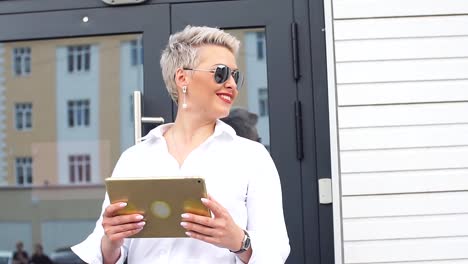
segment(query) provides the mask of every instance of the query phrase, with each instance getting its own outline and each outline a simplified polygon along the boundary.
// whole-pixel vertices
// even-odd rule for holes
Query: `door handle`
[[[134,91],[133,94],[134,116],[134,138],[135,144],[139,143],[141,141],[141,137],[142,123],[144,123],[163,124],[165,121],[163,117],[142,117],[141,114],[141,92],[139,91]]]

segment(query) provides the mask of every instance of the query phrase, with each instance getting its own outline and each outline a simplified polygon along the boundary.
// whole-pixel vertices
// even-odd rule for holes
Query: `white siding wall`
[[[443,264],[468,263],[468,1],[448,0],[400,0],[388,1],[366,0],[333,0],[334,29],[341,166],[343,233],[345,263],[420,263]]]

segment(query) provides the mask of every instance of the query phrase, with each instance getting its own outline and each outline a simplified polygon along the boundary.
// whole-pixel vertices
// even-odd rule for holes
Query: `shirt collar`
[[[217,120],[215,125],[215,129],[213,135],[209,137],[218,137],[224,135],[226,135],[230,137],[230,138],[234,138],[236,134],[235,130],[231,127],[222,121],[221,120]],[[160,125],[159,126],[151,130],[148,134],[141,138],[142,142],[143,140],[158,139],[162,139],[164,134],[174,123],[170,123],[166,124]]]

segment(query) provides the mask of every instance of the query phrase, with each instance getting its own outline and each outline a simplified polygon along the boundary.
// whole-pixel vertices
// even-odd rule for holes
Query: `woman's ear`
[[[175,82],[177,85],[177,87],[187,86],[188,85],[190,76],[186,73],[188,72],[182,69],[183,68],[179,68],[176,70],[175,77]]]

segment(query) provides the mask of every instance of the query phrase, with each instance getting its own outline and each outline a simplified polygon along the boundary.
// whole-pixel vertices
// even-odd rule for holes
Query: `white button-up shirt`
[[[121,156],[114,169],[112,177],[147,177],[170,176],[176,177],[201,176],[205,178],[207,192],[227,210],[238,226],[247,230],[250,235],[253,253],[249,263],[267,264],[284,263],[290,252],[289,241],[285,225],[282,204],[282,196],[279,175],[268,151],[259,143],[237,136],[232,128],[221,121],[217,121],[214,133],[208,139],[189,154],[181,167],[169,152],[163,134],[172,124],[159,126],[151,131],[144,137],[144,141],[126,150]],[[117,263],[122,263],[127,256],[129,264],[169,263],[174,264],[204,264],[241,263],[243,262],[227,249],[187,237],[188,238],[125,238],[121,251],[121,257]],[[87,263],[102,263],[101,239],[104,234],[101,215],[91,236],[71,249]],[[103,211],[110,204],[107,194],[102,206]]]

